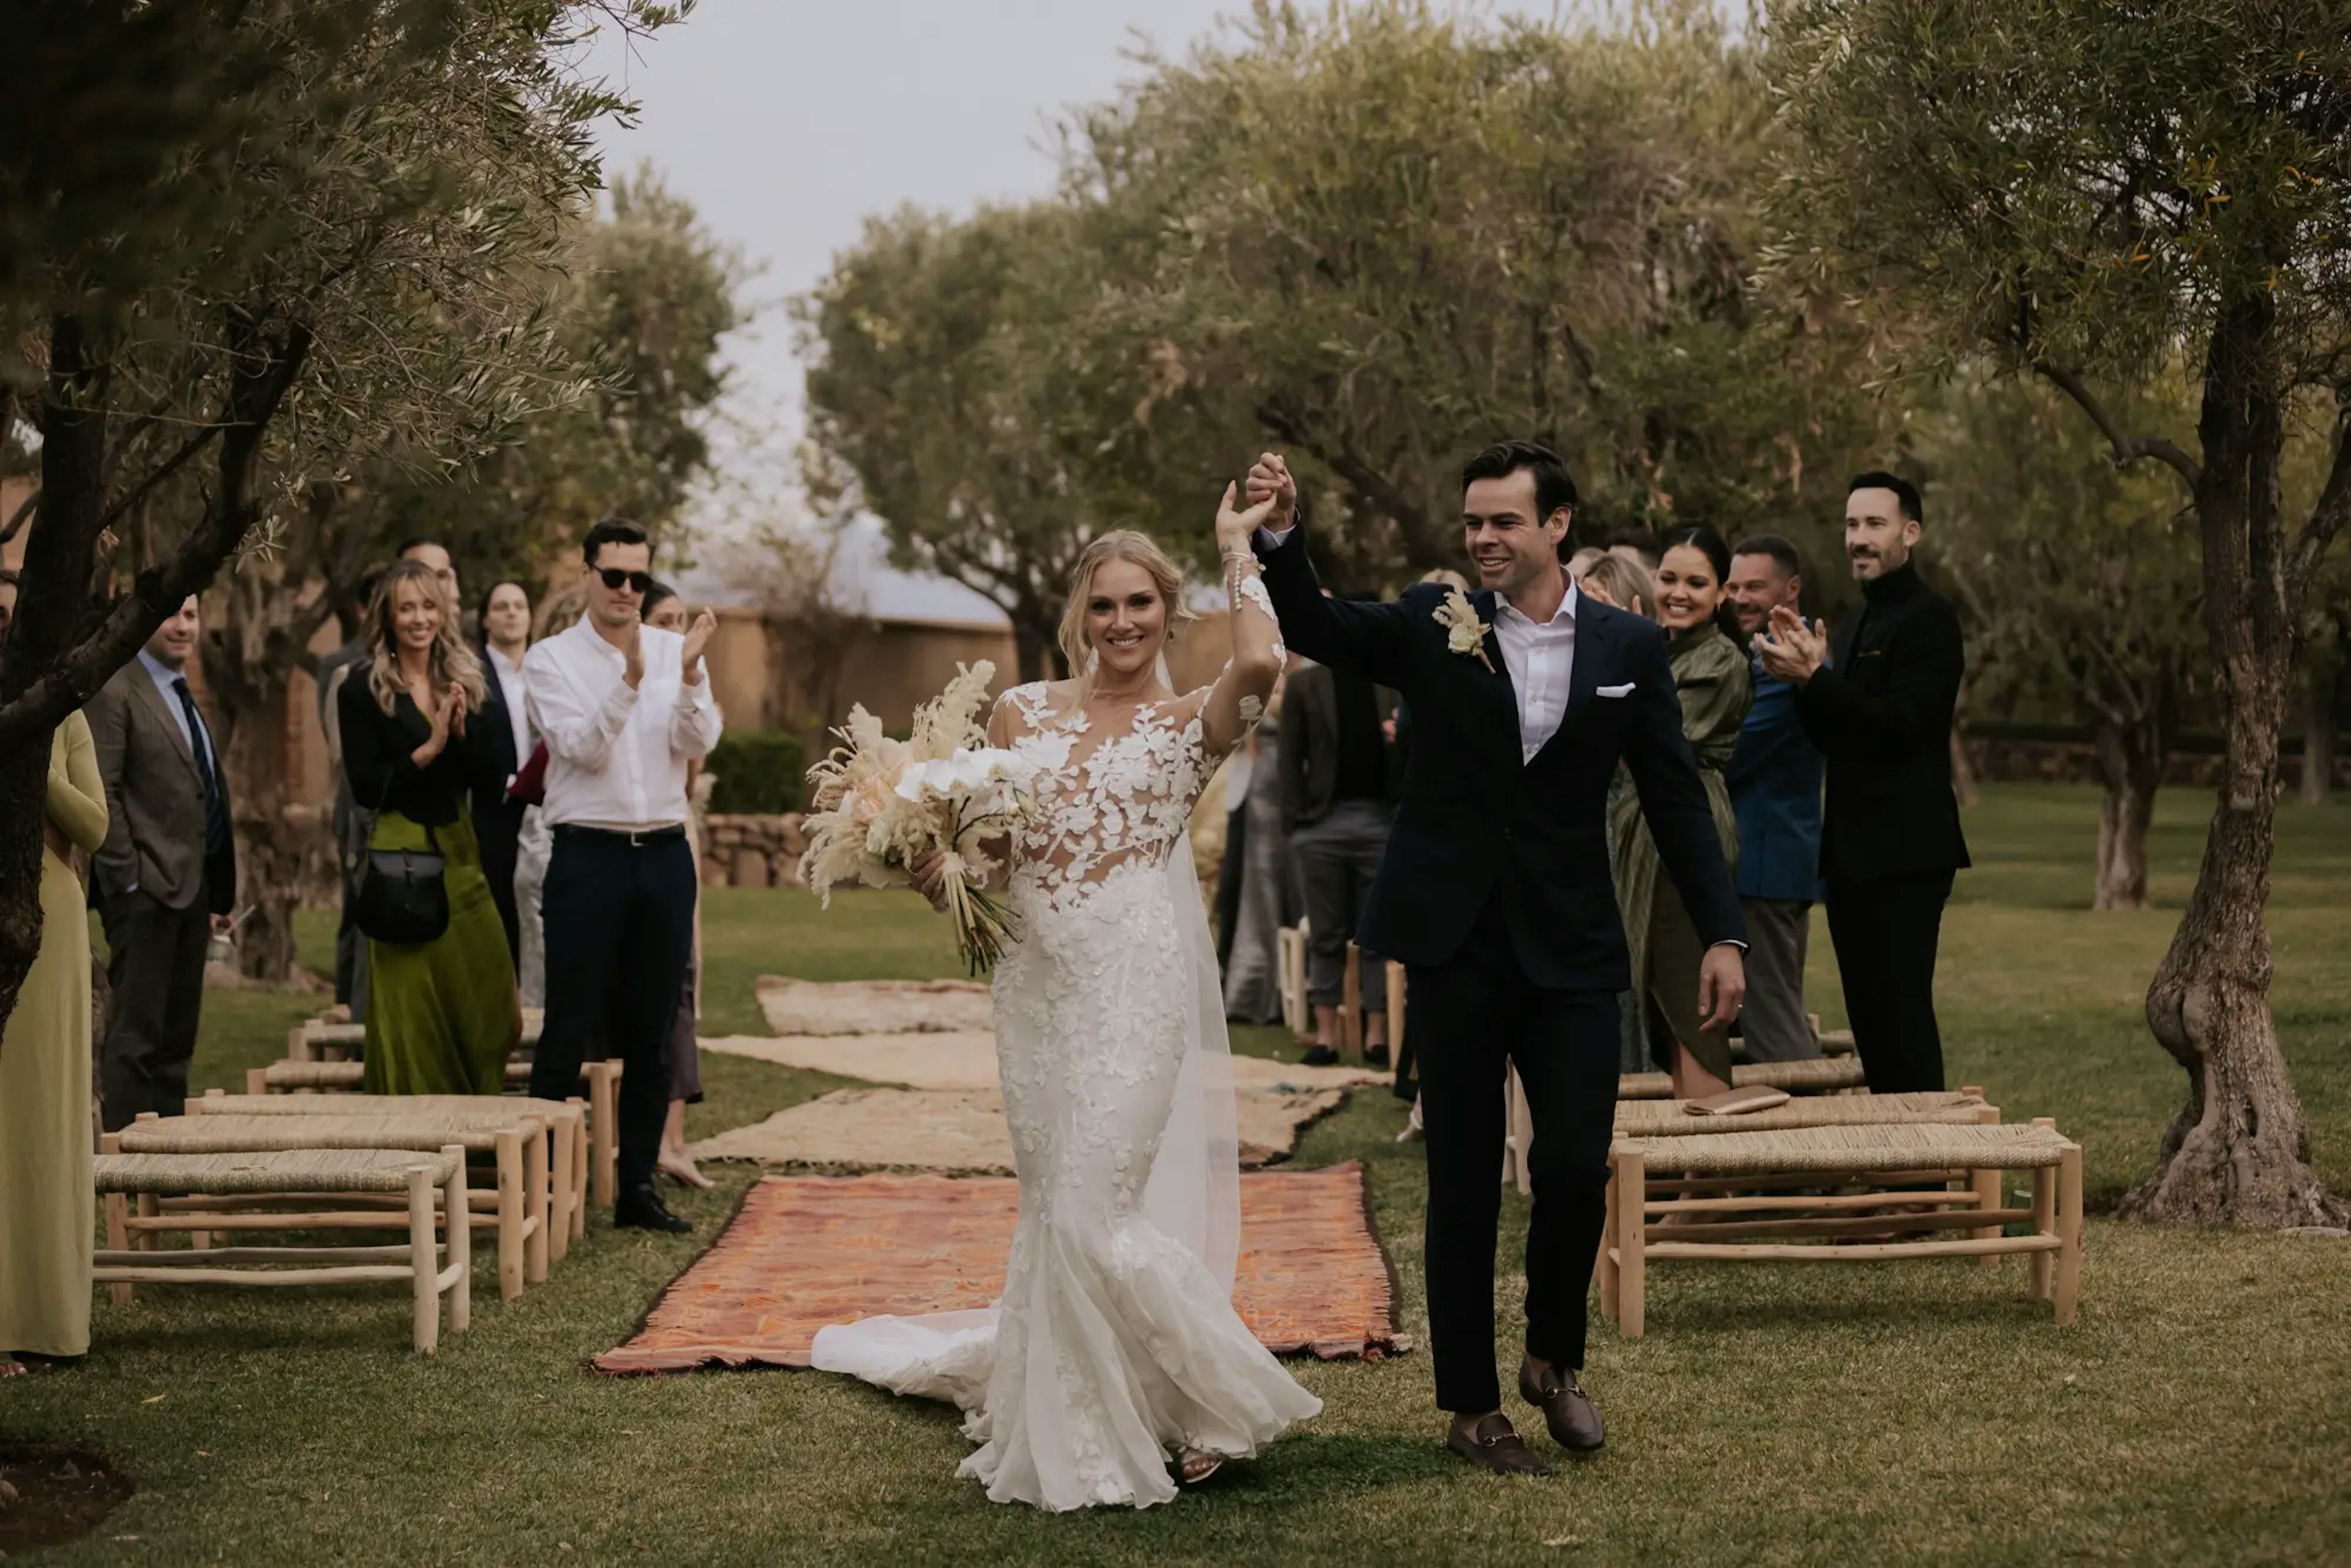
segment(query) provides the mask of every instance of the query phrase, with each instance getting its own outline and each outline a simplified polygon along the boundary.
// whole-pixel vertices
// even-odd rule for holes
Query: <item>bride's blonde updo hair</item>
[[[1090,683],[1093,651],[1086,637],[1086,604],[1096,571],[1106,562],[1124,559],[1142,567],[1152,579],[1166,608],[1166,640],[1173,643],[1181,625],[1198,619],[1185,601],[1183,570],[1155,539],[1135,529],[1118,529],[1096,537],[1084,547],[1071,570],[1067,601],[1057,639],[1068,670],[1082,683]]]

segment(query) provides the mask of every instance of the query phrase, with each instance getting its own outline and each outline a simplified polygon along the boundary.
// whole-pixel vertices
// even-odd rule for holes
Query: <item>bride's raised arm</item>
[[[1235,510],[1236,487],[1228,483],[1220,503],[1216,528],[1231,624],[1232,656],[1207,694],[1201,710],[1205,743],[1213,757],[1228,751],[1258,723],[1287,657],[1270,598],[1259,579],[1259,568],[1251,544],[1252,537],[1278,503],[1274,496],[1245,510]]]

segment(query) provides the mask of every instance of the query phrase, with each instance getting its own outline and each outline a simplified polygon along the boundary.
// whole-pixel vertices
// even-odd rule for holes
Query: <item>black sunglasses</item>
[[[649,591],[654,580],[648,571],[627,571],[618,569],[596,569],[607,590],[620,591],[624,586],[642,595]]]

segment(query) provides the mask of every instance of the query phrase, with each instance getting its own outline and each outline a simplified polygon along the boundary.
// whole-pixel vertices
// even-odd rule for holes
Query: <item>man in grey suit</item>
[[[217,750],[183,674],[201,629],[197,601],[192,595],[97,695],[87,710],[110,813],[108,835],[93,860],[92,881],[109,946],[112,1006],[101,1051],[101,1114],[106,1130],[120,1129],[144,1110],[172,1114],[182,1111],[199,1022],[208,937],[226,926],[235,894],[235,865],[227,789]]]

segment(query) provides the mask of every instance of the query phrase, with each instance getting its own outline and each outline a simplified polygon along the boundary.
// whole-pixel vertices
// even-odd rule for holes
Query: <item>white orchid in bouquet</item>
[[[801,873],[829,908],[830,888],[842,882],[883,888],[911,885],[914,865],[934,852],[941,855],[940,901],[956,925],[959,949],[973,975],[990,969],[1017,932],[1003,904],[985,890],[998,865],[982,848],[983,841],[1015,825],[1033,810],[1033,765],[1010,750],[989,747],[979,717],[995,669],[991,662],[964,666],[938,697],[916,709],[909,740],[886,737],[879,719],[856,705],[846,725],[833,732],[844,742],[808,772],[812,789]]]

